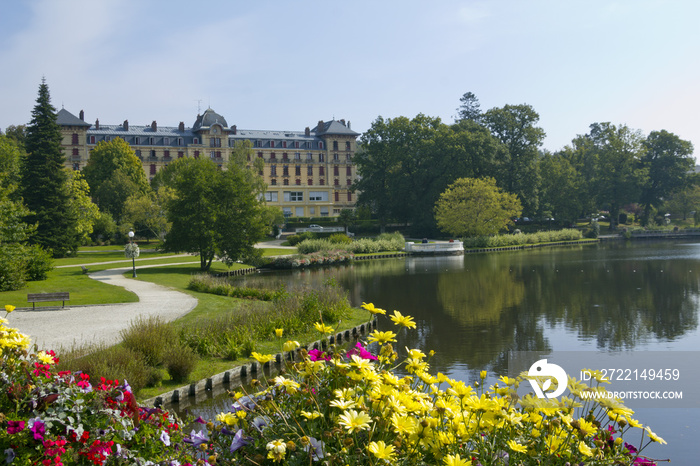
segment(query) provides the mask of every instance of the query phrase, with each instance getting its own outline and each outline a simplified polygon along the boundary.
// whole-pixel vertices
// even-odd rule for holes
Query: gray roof
[[[57,123],[62,126],[79,126],[90,127],[92,124],[87,123],[66,110],[62,108],[57,114]]]
[[[198,115],[196,120],[193,126],[193,131],[197,131],[204,128],[208,128],[215,124],[219,124],[224,128],[228,128],[228,125],[224,117],[220,115],[210,108],[208,108],[203,115]]]
[[[353,131],[341,121],[331,120],[332,121],[324,122],[323,129],[319,132],[317,127],[316,131],[317,135],[332,134],[344,135],[353,136],[359,136],[359,134]]]
[[[100,124],[98,129],[92,128],[88,130],[88,134],[99,134],[119,136],[145,136],[149,137],[158,136],[174,137],[193,136],[194,134],[190,128],[185,128],[184,132],[179,131],[178,127],[166,127],[158,126],[156,131],[153,130],[150,125],[144,126],[140,126],[129,124],[129,128],[127,132],[122,125],[106,125]]]

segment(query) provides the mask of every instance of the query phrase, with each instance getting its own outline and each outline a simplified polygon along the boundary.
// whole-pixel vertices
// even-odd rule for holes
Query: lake
[[[353,306],[371,302],[389,311],[396,310],[416,318],[417,330],[400,332],[396,346],[437,351],[431,362],[431,369],[468,382],[477,380],[482,369],[488,370],[490,383],[509,372],[509,355],[528,353],[551,357],[579,355],[589,367],[597,369],[608,362],[603,356],[623,358],[623,364],[638,363],[653,360],[653,370],[680,368],[681,382],[668,381],[660,388],[683,389],[683,399],[672,402],[640,400],[627,403],[636,410],[635,417],[667,441],[667,446],[652,445],[643,452],[648,456],[659,459],[670,458],[674,464],[697,464],[695,444],[700,438],[700,428],[696,420],[700,414],[699,393],[700,376],[695,371],[700,360],[700,334],[698,328],[700,301],[700,242],[632,242],[615,241],[598,244],[556,247],[443,257],[417,257],[360,262],[333,268],[310,269],[245,277],[242,282],[280,281],[292,284],[320,284],[331,278],[347,290]],[[381,318],[379,330],[396,329],[388,318]],[[640,379],[634,389],[648,387]]]

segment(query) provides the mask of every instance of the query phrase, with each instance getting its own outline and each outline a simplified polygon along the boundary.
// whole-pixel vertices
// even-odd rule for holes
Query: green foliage
[[[582,231],[575,229],[557,230],[545,231],[534,233],[520,233],[509,235],[483,236],[463,239],[464,248],[492,248],[499,247],[518,246],[532,244],[538,244],[567,241],[574,241],[582,239]]]
[[[82,171],[90,187],[93,199],[102,212],[107,212],[120,223],[128,198],[136,193],[147,194],[150,190],[141,161],[127,142],[120,138],[115,138],[110,141],[100,141],[95,148],[91,151],[88,163]]]
[[[93,227],[93,232],[91,236],[93,241],[102,241],[106,242],[114,240],[118,230],[118,227],[112,216],[107,212],[100,212],[99,216],[95,220]]]
[[[122,220],[124,224],[131,225],[137,234],[142,237],[151,238],[162,238],[170,228],[170,224],[167,219],[165,206],[172,200],[174,194],[173,190],[167,187],[160,187],[157,192],[136,193],[128,198],[124,208]]]
[[[50,254],[37,245],[27,246],[24,252],[25,262],[25,267],[27,278],[30,281],[46,280],[49,271],[53,270],[53,260]]]
[[[166,348],[164,355],[164,364],[171,379],[176,382],[183,382],[187,381],[190,375],[196,367],[198,358],[196,353],[188,346],[179,343]]]
[[[402,250],[405,246],[405,239],[400,233],[396,232],[391,234],[386,233],[379,236],[375,239],[369,238],[363,238],[345,243],[338,243],[334,242],[329,239],[318,239],[306,240],[296,246],[300,254],[309,254],[321,251],[329,251],[341,249],[348,252],[355,254],[377,253],[387,251],[397,251]]]
[[[128,328],[121,331],[122,344],[127,348],[135,352],[140,354],[146,363],[152,366],[157,366],[163,362],[166,350],[177,343],[177,335],[172,325],[155,316],[144,317],[140,316],[136,320],[131,322]]]
[[[353,242],[352,238],[344,234],[340,233],[335,233],[337,234],[332,234],[328,239],[331,243],[338,244],[349,244]]]
[[[253,246],[270,230],[272,211],[265,206],[260,195],[264,189],[264,184],[259,176],[235,158],[231,160],[225,170],[220,170],[213,160],[182,158],[165,167],[163,178],[165,185],[173,189],[174,195],[167,203],[168,220],[173,225],[165,238],[163,249],[169,252],[189,252],[200,256],[200,267],[202,271],[208,270],[214,257],[218,257],[229,266],[239,259],[260,254]]]
[[[30,240],[33,244],[38,244],[53,253],[55,258],[75,254],[80,243],[80,235],[75,211],[71,206],[72,202],[68,182],[68,171],[64,167],[65,158],[60,145],[62,138],[55,110],[50,101],[48,86],[42,82],[36,104],[32,112],[32,119],[27,128],[26,149],[27,154],[23,161],[21,171],[21,191],[24,202],[30,212],[24,220],[29,224],[37,224],[37,230]]]
[[[21,289],[25,286],[27,277],[23,259],[24,247],[16,245],[0,245],[0,291],[8,291]]]
[[[209,293],[223,296],[252,299],[264,301],[271,301],[277,298],[284,291],[270,289],[234,286],[230,279],[222,277],[218,278],[208,274],[197,274],[192,276],[188,285],[188,289],[199,292]]]
[[[304,241],[310,239],[314,239],[318,236],[312,232],[307,231],[293,235],[287,236],[287,243],[291,246],[295,246]]]
[[[456,237],[461,236],[476,236],[493,235],[505,229],[511,224],[514,218],[519,217],[522,211],[522,206],[516,195],[502,191],[496,185],[495,179],[491,178],[478,179],[462,178],[454,182],[441,196],[435,206],[435,216],[440,229]]]
[[[68,179],[67,184],[70,200],[70,209],[72,217],[75,218],[74,232],[81,244],[85,244],[88,240],[93,231],[93,226],[100,215],[99,209],[91,200],[89,194],[89,187],[81,172],[75,171],[68,171]]]

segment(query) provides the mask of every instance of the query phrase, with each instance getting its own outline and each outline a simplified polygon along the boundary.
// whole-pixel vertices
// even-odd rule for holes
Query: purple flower
[[[7,448],[9,449],[4,450],[5,456],[5,460],[6,464],[9,464],[13,462],[16,456],[15,451],[11,448]]]
[[[193,429],[190,434],[190,438],[183,439],[187,443],[191,443],[194,447],[198,447],[203,444],[207,443],[209,440],[206,431],[196,431]]]
[[[205,420],[200,416],[193,422],[196,422],[201,424],[205,424],[208,422]]]
[[[20,420],[21,421],[14,421],[10,420],[9,422],[8,420],[8,425],[7,430],[8,434],[14,434],[22,431],[25,427],[25,422]]]
[[[170,438],[167,432],[166,431],[162,431],[160,436],[160,440],[167,446],[170,446]]]
[[[242,428],[234,435],[230,448],[230,452],[232,453],[244,446],[249,445],[251,438],[245,437]]]
[[[270,420],[268,417],[262,416],[258,416],[253,420],[251,424],[260,432],[262,432],[263,428],[269,425]]]
[[[317,461],[325,457],[324,449],[325,447],[325,443],[316,439],[313,437],[308,437],[309,441],[309,445],[304,446],[304,451],[311,452],[312,457],[313,461]]]
[[[35,440],[43,440],[45,431],[45,425],[43,421],[38,417],[29,420],[30,424],[30,429],[32,433]]]

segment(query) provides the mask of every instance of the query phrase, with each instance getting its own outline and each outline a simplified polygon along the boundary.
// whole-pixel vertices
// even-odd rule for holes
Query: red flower
[[[7,430],[8,434],[15,434],[22,431],[25,427],[25,422],[20,420],[21,421],[10,421],[12,420],[8,421],[8,425]]]

